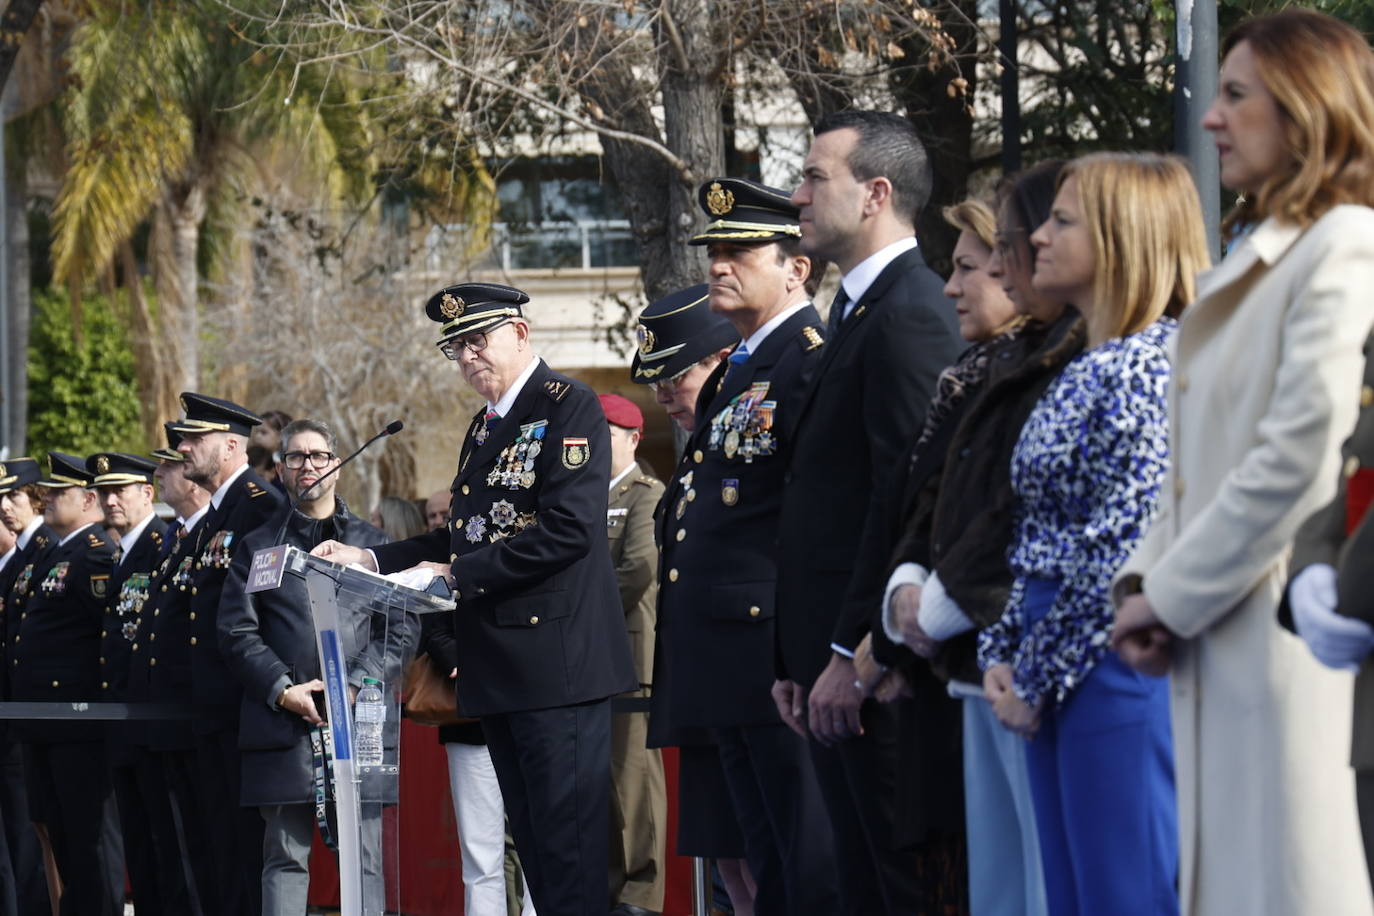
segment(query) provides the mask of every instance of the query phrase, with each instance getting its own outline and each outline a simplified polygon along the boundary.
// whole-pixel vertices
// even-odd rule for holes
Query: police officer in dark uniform
[[[7,916],[50,913],[50,904],[43,866],[43,854],[30,816],[17,733],[10,721],[0,719],[0,844],[0,912]],[[57,538],[43,521],[43,493],[36,485],[42,475],[37,461],[27,456],[0,463],[0,521],[17,537],[13,552],[0,571],[0,680],[0,699],[11,700],[10,677],[11,663],[9,650],[18,631],[20,610],[6,611],[10,594],[21,574],[28,580],[35,557],[56,544]]]
[[[11,649],[13,699],[34,702],[77,702],[98,699],[100,635],[109,588],[113,547],[101,529],[102,516],[82,458],[57,452],[49,452],[49,477],[38,482],[46,491],[45,519],[59,540],[48,553],[42,569],[35,567],[22,608],[20,624]],[[46,827],[63,887],[60,912],[77,916],[119,916],[123,906],[123,858],[101,728],[75,722],[25,721],[17,728],[22,745],[24,773],[32,816]]]
[[[197,875],[202,904],[232,914],[260,913],[263,823],[256,811],[240,807],[240,766],[237,738],[241,685],[225,663],[218,646],[217,621],[221,595],[230,564],[247,534],[269,520],[282,504],[280,493],[249,467],[246,453],[249,433],[262,419],[239,404],[193,392],[183,392],[180,399],[187,416],[172,427],[183,436],[177,447],[185,457],[184,476],[211,492],[211,511],[196,530],[189,596],[185,594],[189,608],[191,699],[195,706],[196,768],[193,790],[197,793],[197,810],[209,832],[213,877]]]
[[[604,916],[607,910],[610,761],[610,696],[638,688],[604,527],[608,503],[610,457],[608,427],[594,391],[553,371],[532,352],[523,291],[495,284],[468,283],[441,290],[426,305],[427,316],[443,325],[439,345],[488,404],[470,422],[460,453],[448,528],[365,551],[326,541],[314,553],[339,562],[359,562],[387,573],[430,560],[452,580],[458,605],[453,618],[458,660],[457,694],[461,713],[481,718],[533,902],[542,916]]]
[[[772,698],[777,521],[784,485],[783,467],[793,438],[801,396],[823,349],[822,323],[810,300],[819,277],[810,259],[800,253],[798,213],[785,192],[740,179],[720,178],[706,182],[699,190],[700,204],[712,221],[692,242],[709,246],[711,309],[731,321],[743,342],[714,373],[698,397],[693,431],[659,513],[657,536],[661,546],[658,642],[670,676],[667,700],[655,704],[674,728],[714,728],[726,779],[744,835],[749,866],[758,887],[755,908],[759,915],[835,913],[839,896],[830,831],[804,739],[784,726]]]
[[[184,477],[185,456],[175,449],[182,436],[166,424],[167,446],[151,453],[158,463],[154,473],[163,498],[177,516],[164,539],[163,548],[149,580],[147,597],[133,619],[134,635],[129,648],[126,695],[128,702],[188,706],[191,693],[189,595],[200,526],[211,509],[209,492]],[[190,719],[126,723],[126,741],[147,751],[141,771],[156,771],[155,777],[167,785],[168,805],[177,815],[170,825],[160,817],[149,818],[149,826],[160,872],[164,911],[197,915],[216,911],[213,898],[202,908],[195,875],[213,873],[209,849],[209,831],[195,804],[195,750]]]
[[[137,621],[149,593],[151,578],[163,552],[167,524],[153,512],[155,463],[143,457],[105,451],[86,458],[86,468],[105,514],[105,525],[118,534],[101,635],[100,676],[101,701],[126,702],[131,647],[137,636]],[[181,912],[168,907],[179,894],[170,884],[180,873],[172,850],[158,850],[156,839],[176,834],[167,784],[160,768],[144,745],[134,741],[127,721],[107,723],[107,755],[118,808],[128,874],[134,900],[141,915]],[[153,826],[153,820],[161,821],[157,830]]]

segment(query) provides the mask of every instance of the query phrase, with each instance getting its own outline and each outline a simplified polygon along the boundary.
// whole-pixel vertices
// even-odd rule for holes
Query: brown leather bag
[[[454,681],[439,671],[431,661],[427,652],[414,657],[407,667],[402,690],[403,715],[418,724],[432,726],[442,726],[473,722],[477,719],[458,715]]]

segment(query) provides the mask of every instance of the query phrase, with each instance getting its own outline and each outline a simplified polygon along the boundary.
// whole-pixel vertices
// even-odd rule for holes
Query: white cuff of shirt
[[[365,554],[369,557],[372,564],[372,569],[375,571],[379,571],[379,566],[374,552],[370,549],[364,548]]]
[[[918,621],[922,629],[935,641],[942,642],[973,629],[976,625],[962,610],[947,592],[937,573],[933,573],[927,580],[922,590]]]
[[[897,644],[903,644],[904,638],[895,621],[892,606],[892,596],[898,588],[907,585],[922,587],[926,584],[930,574],[925,568],[915,562],[907,562],[899,565],[890,576],[884,594],[882,606],[882,620],[884,632],[891,641]]]

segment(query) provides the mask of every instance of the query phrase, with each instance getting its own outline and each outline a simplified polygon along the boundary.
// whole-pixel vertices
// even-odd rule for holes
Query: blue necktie
[[[834,337],[842,322],[848,301],[848,297],[842,284],[836,294],[829,311],[827,318],[828,336]]]
[[[746,343],[742,342],[728,357],[729,365],[722,381],[722,386],[728,385],[733,375],[737,373],[742,365],[746,362],[750,354]]]

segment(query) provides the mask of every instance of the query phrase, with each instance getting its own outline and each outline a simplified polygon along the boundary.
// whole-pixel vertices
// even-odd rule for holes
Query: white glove
[[[1305,568],[1289,585],[1289,599],[1297,632],[1306,643],[1313,654],[1322,664],[1334,669],[1357,670],[1361,661],[1374,647],[1374,628],[1363,621],[1338,614],[1335,609],[1337,602],[1337,571],[1330,564],[1314,564]]]

